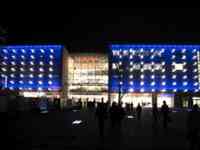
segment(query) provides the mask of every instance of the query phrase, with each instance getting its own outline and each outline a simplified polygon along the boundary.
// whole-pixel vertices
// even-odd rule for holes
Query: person
[[[110,103],[107,99],[105,106],[106,104],[106,109],[108,113],[110,107]]]
[[[131,101],[130,108],[131,113],[133,113],[133,103]]]
[[[119,127],[119,131],[121,129],[122,121],[125,115],[125,111],[122,106],[122,103],[119,103],[117,107],[117,116],[116,117],[117,121],[116,119],[117,123],[118,127]]]
[[[84,100],[83,103],[83,107],[85,110],[86,106],[86,100]]]
[[[58,98],[54,98],[54,102],[53,102],[56,110],[60,110],[60,99]]]
[[[106,106],[104,103],[103,97],[101,100],[101,103],[98,103],[96,111],[96,115],[98,119],[98,121],[99,133],[100,137],[104,137],[104,123],[107,115]]]
[[[153,122],[153,126],[156,125],[157,125],[159,112],[158,113],[158,108],[156,103],[154,103],[152,109]]]
[[[116,102],[113,102],[112,105],[109,110],[111,123],[111,127],[114,128],[115,128],[117,120],[117,106]]]
[[[42,97],[39,102],[38,104],[39,110],[40,108],[40,113],[48,113],[48,106],[47,99],[44,97]]]
[[[95,110],[96,100],[94,97],[92,104],[92,109]]]
[[[126,101],[125,105],[125,109],[128,114],[128,103]]]
[[[199,147],[197,148],[200,149],[200,144],[198,140],[198,136],[200,128],[200,123],[199,118],[200,114],[198,105],[196,103],[193,107],[191,112],[189,112],[187,120],[187,138],[189,142],[189,146],[191,150],[195,149],[195,147]]]
[[[164,129],[167,129],[168,125],[169,117],[169,108],[167,104],[166,105],[166,101],[163,101],[163,105],[162,105],[161,109],[163,120],[163,125]]]
[[[86,102],[86,108],[88,108],[89,97],[88,99],[87,97]]]
[[[138,103],[138,105],[136,109],[136,112],[137,120],[141,120],[142,106],[141,108],[140,103]]]
[[[81,98],[79,98],[78,103],[78,107],[81,111],[82,107],[82,102]]]

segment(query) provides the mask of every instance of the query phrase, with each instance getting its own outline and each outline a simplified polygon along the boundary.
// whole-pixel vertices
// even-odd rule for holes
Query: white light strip
[[[200,81],[200,71],[199,73],[200,67],[200,54],[198,50],[197,52],[197,61],[198,67],[197,71],[198,75],[198,84]],[[200,89],[200,85],[199,83],[199,87]]]

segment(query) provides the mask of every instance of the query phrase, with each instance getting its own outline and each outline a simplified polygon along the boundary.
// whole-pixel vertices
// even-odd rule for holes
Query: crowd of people
[[[132,103],[130,104],[126,104],[125,107],[122,107],[122,103],[118,103],[114,102],[110,105],[110,103],[108,102],[104,102],[104,100],[102,97],[101,102],[96,102],[96,100],[91,101],[87,101],[84,105],[86,107],[90,110],[95,110],[95,115],[97,119],[100,137],[104,137],[104,130],[105,122],[109,117],[110,121],[110,125],[112,129],[116,129],[121,130],[122,122],[126,115],[130,114],[134,115],[139,123],[142,119],[142,115],[143,109],[140,103],[139,102],[136,108],[134,108]],[[192,109],[188,114],[187,120],[186,125],[187,123],[187,138],[190,144],[190,148],[193,149],[197,144],[198,146],[199,138],[199,133],[200,127],[199,120],[200,114],[199,110],[198,105],[194,105]],[[172,119],[172,115],[171,110],[167,104],[165,100],[160,108],[158,108],[156,103],[155,102],[152,106],[152,127],[157,128],[160,123],[158,122],[161,122],[164,131],[167,131],[169,123],[173,121]],[[82,105],[81,99],[80,98],[77,104]]]
[[[140,122],[141,122],[143,115],[142,116],[143,111],[143,107],[140,103],[134,108],[133,104],[125,104],[125,107],[122,107],[122,103],[112,102],[112,104],[111,105],[109,101],[105,102],[103,98],[102,98],[100,102],[96,101],[96,98],[92,101],[87,100],[83,102],[80,98],[77,102],[78,109],[86,108],[91,112],[95,112],[95,118],[97,119],[99,131],[99,134],[103,139],[104,135],[105,122],[108,118],[110,121],[110,125],[111,129],[116,129],[120,131],[122,126],[123,120],[124,119],[126,115],[133,115],[139,123]],[[187,125],[187,132],[186,136],[190,144],[190,148],[192,149],[200,143],[199,141],[200,121],[200,113],[199,108],[197,104],[195,104],[192,109],[188,113],[186,125]],[[172,115],[171,111],[166,102],[167,101],[163,101],[163,104],[160,109],[155,102],[152,106],[151,112],[152,114],[152,125],[155,129],[156,128],[161,124],[163,128],[164,131],[167,131],[169,123],[173,121],[175,122],[177,120],[172,120]],[[47,100],[47,105],[48,109],[53,108],[57,109],[58,111],[60,108],[60,99],[53,99],[53,101],[51,101]],[[32,109],[33,111],[38,112],[40,111],[38,106],[40,101],[36,100],[32,100],[32,105],[31,103]],[[18,108],[17,105],[16,101],[13,100],[13,102],[9,109],[12,110]],[[19,101],[19,96],[15,98]]]
[[[84,102],[81,101],[81,99],[78,99],[77,104],[78,108],[81,109],[84,107],[88,109],[90,111],[94,111],[94,109],[96,113],[95,114],[98,121],[99,131],[101,136],[103,136],[104,123],[107,118],[110,118],[111,126],[112,128],[116,128],[116,127],[120,128],[122,123],[122,121],[125,116],[126,115],[131,114],[129,115],[134,115],[139,122],[141,120],[142,112],[142,107],[139,102],[136,108],[134,108],[133,103],[128,104],[127,102],[125,105],[125,107],[122,107],[122,103],[118,103],[114,102],[111,104],[107,101],[108,102],[104,102],[104,100],[102,97],[101,102],[97,102],[95,98],[93,101],[89,101],[88,99]],[[157,125],[158,121],[158,119],[162,116],[163,123],[163,127],[166,129],[168,125],[168,124],[171,120],[171,118],[169,114],[170,112],[169,108],[165,101],[163,101],[163,104],[161,108],[161,111],[159,111],[157,105],[155,104],[153,104],[152,111],[153,121],[153,125]]]

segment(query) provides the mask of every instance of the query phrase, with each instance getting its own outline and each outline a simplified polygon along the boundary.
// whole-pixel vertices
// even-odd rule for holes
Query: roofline
[[[24,47],[22,46],[27,47],[35,46],[42,47],[47,47],[45,46],[50,47],[53,46],[51,47],[57,46],[61,46],[59,47],[67,49],[65,45],[63,44],[56,44],[50,43],[52,44],[8,44],[0,45],[0,47]]]
[[[135,47],[133,46],[138,47],[187,47],[185,48],[194,47],[192,48],[198,47],[199,49],[200,45],[200,44],[183,44],[179,43],[175,44],[171,44],[163,43],[164,44],[158,43],[160,44],[154,43],[149,44],[143,43],[135,43],[123,44],[117,43],[119,44],[111,44],[110,43],[109,48],[116,47],[122,47],[120,46],[125,47]]]

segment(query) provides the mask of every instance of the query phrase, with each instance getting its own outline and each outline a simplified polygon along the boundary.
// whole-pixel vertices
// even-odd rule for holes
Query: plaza
[[[95,117],[94,112],[91,112],[86,109],[80,111],[66,110],[63,112],[52,112],[48,114],[36,114],[38,115],[31,114],[21,115],[18,119],[10,120],[9,129],[9,137],[11,138],[17,149],[85,149],[127,149],[125,150],[132,149],[183,149],[183,150],[188,148],[188,143],[186,137],[186,120],[187,114],[186,110],[173,111],[170,115],[172,116],[173,121],[170,125],[167,133],[164,132],[160,121],[157,129],[152,129],[152,118],[151,114],[148,109],[143,111],[141,123],[140,123],[134,118],[131,119],[126,116],[123,120],[121,131],[119,130],[113,132],[110,126],[109,117],[106,121],[105,126],[105,137],[103,141],[99,138],[97,120]],[[80,124],[71,124],[76,120],[80,120],[83,122]]]

